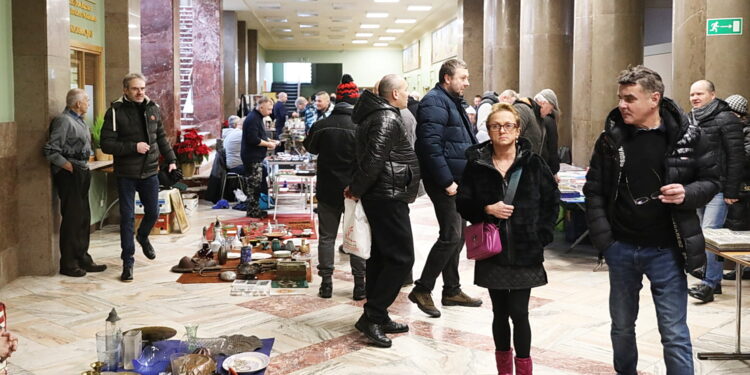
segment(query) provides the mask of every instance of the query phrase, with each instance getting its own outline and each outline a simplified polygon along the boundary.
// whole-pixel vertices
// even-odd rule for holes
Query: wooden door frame
[[[105,88],[104,61],[104,48],[97,46],[77,41],[71,40],[70,43],[70,49],[73,50],[98,55],[97,71],[98,69],[97,79],[99,84],[97,85],[94,93],[96,102],[101,104],[97,109],[93,116],[94,120],[99,117],[104,115],[108,106],[106,102]],[[84,64],[83,71],[79,71],[79,77],[85,77],[85,62]]]

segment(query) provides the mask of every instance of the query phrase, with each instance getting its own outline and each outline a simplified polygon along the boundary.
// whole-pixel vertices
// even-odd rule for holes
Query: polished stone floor
[[[92,235],[91,252],[96,260],[110,266],[106,272],[79,278],[59,276],[20,278],[0,290],[0,299],[8,305],[9,328],[20,337],[20,349],[10,360],[11,374],[78,374],[96,359],[94,332],[104,328],[104,320],[112,306],[120,313],[123,328],[156,325],[172,326],[182,336],[185,323],[200,323],[199,336],[205,337],[236,333],[276,338],[268,374],[495,374],[491,327],[492,313],[487,291],[473,285],[473,262],[462,258],[461,265],[463,287],[466,292],[483,298],[484,304],[481,308],[445,307],[441,319],[428,318],[405,298],[411,287],[404,288],[390,311],[395,320],[409,323],[410,333],[393,335],[393,348],[385,349],[370,347],[352,325],[361,313],[361,303],[351,300],[352,280],[346,255],[338,254],[333,299],[323,300],[316,296],[319,280],[316,275],[305,295],[261,297],[230,297],[228,284],[201,284],[183,285],[175,282],[178,275],[168,271],[183,256],[195,252],[200,239],[200,228],[218,216],[223,219],[243,216],[241,211],[211,210],[207,202],[201,202],[199,212],[191,218],[192,226],[188,233],[151,237],[159,256],[151,262],[137,251],[135,281],[127,284],[120,282],[119,237],[116,226],[108,226]],[[592,272],[596,257],[593,249],[584,245],[565,255],[566,244],[559,238],[546,253],[549,285],[532,290],[530,317],[533,332],[532,353],[536,374],[612,374],[608,308],[608,281],[606,272]],[[690,300],[688,318],[695,351],[733,351],[735,324],[735,291],[731,284],[724,282],[724,293],[714,303],[699,305]],[[662,350],[647,280],[641,295],[641,312],[637,327],[640,360],[639,369],[645,374],[663,374]],[[416,253],[414,272],[418,276],[430,247],[436,238],[437,227],[430,201],[424,196],[411,206]],[[696,374],[750,374],[750,363],[737,361],[700,361],[696,360]],[[745,291],[743,320],[750,325],[750,295]],[[750,329],[744,328],[743,348],[750,352]]]

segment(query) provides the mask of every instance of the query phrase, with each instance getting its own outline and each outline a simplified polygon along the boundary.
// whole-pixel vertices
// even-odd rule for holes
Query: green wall
[[[70,20],[71,27],[70,38],[72,40],[103,47],[105,43],[105,17],[104,0],[71,0],[70,11],[71,9]],[[89,37],[72,31],[75,29],[80,30],[84,30],[91,33]],[[91,8],[91,10],[87,10],[73,4],[78,3]],[[93,21],[81,17],[82,14],[96,19]]]
[[[14,104],[13,69],[12,46],[11,0],[0,0],[0,122],[9,122],[14,121]]]

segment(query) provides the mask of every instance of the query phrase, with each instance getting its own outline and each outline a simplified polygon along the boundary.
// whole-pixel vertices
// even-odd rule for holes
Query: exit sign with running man
[[[716,19],[707,19],[707,24],[706,35],[710,36],[719,35],[741,35],[743,27],[743,18],[718,18]]]

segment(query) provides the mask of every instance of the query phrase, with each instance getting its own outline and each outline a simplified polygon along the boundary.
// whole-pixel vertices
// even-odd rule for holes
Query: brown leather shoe
[[[417,305],[419,309],[431,317],[435,317],[436,318],[441,316],[441,313],[435,306],[430,293],[417,292],[413,290],[409,293],[408,298],[409,300]]]
[[[441,302],[443,306],[459,306],[474,307],[478,307],[482,305],[482,300],[478,298],[473,298],[467,295],[462,291],[457,294],[453,296],[443,296]]]

